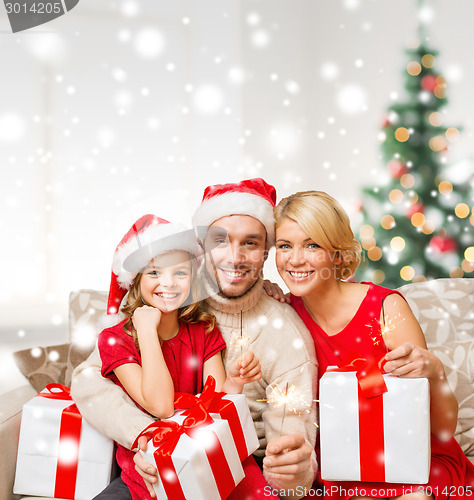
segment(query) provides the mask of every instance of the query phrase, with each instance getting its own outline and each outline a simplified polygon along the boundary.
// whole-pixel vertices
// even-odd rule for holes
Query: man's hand
[[[137,451],[134,456],[135,469],[140,475],[143,479],[146,486],[152,498],[156,497],[153,486],[158,480],[156,467],[153,466],[147,462],[145,460],[139,451]],[[146,451],[147,447],[147,439],[145,436],[141,436],[138,441],[138,446],[140,451]]]
[[[278,485],[278,487],[293,487],[302,483],[306,477],[311,466],[311,458],[312,450],[305,440],[303,436],[299,434],[293,434],[284,436],[267,444],[266,455],[263,461],[263,466],[264,474],[268,481]]]

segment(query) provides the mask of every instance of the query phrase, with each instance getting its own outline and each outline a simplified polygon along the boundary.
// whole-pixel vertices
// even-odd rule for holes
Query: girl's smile
[[[191,282],[191,264],[189,256],[187,252],[179,250],[165,253],[154,258],[143,272],[140,284],[140,288],[143,299],[150,305],[159,309],[164,312],[176,311],[186,300],[190,294]]]

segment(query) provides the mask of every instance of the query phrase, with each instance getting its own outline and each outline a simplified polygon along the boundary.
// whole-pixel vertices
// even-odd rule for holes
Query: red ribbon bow
[[[228,421],[235,444],[241,461],[245,460],[249,455],[246,442],[239,415],[235,404],[230,400],[224,400],[225,392],[216,392],[216,381],[212,376],[208,376],[202,392],[199,397],[186,393],[176,393],[174,405],[176,409],[187,409],[182,415],[187,416],[194,407],[199,406],[203,408],[210,413],[217,413],[224,419]]]
[[[360,355],[355,351],[351,351],[347,357],[338,366],[338,368],[331,368],[327,371],[344,372],[348,372],[355,371],[358,381],[359,389],[363,397],[368,398],[372,398],[381,395],[388,391],[382,375],[382,372],[379,366],[379,362],[372,358],[367,359]]]
[[[196,430],[206,425],[212,424],[214,421],[202,405],[195,405],[190,411],[181,425],[174,421],[158,421],[151,424],[139,434],[132,446],[132,450],[138,446],[138,439],[142,436],[152,439],[153,445],[157,448],[153,454],[167,497],[178,500],[186,500],[172,460],[172,455],[182,435],[185,434],[192,438]],[[226,498],[235,486],[234,479],[220,442],[214,432],[210,431],[213,435],[212,445],[204,448],[208,460],[218,488],[221,498]]]
[[[63,409],[61,416],[58,455],[54,496],[58,498],[74,499],[75,495],[79,450],[82,422],[82,417],[76,405],[74,404]],[[49,399],[64,400],[72,400],[70,393],[70,388],[58,383],[51,383],[46,386],[47,392],[41,392],[37,396]],[[71,457],[71,442],[75,444],[74,451],[74,455]],[[62,453],[62,446],[67,446],[67,453]]]

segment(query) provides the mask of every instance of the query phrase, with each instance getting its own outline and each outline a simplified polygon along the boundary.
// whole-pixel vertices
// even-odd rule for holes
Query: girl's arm
[[[174,413],[174,385],[162,353],[157,328],[161,318],[161,312],[158,308],[144,306],[134,311],[133,320],[137,332],[140,348],[142,366],[135,363],[125,364],[116,368],[114,372],[129,395],[141,406],[151,414],[159,418],[168,418]]]
[[[390,318],[395,327],[383,338],[390,352],[384,357],[387,361],[384,367],[385,371],[397,376],[410,378],[427,377],[430,383],[430,402],[431,432],[441,440],[448,440],[453,436],[457,422],[458,405],[455,397],[449,386],[442,363],[438,358],[427,349],[425,338],[419,324],[405,300],[397,294],[390,294],[384,301],[385,318]]]
[[[242,393],[244,384],[261,379],[261,370],[259,361],[253,352],[248,351],[239,359],[234,360],[230,365],[226,376],[220,352],[216,354],[206,361],[203,366],[203,376],[205,381],[210,374],[216,379],[216,389],[231,394],[238,394]]]

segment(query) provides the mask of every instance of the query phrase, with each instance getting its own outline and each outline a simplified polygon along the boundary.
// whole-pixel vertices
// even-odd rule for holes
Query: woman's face
[[[340,263],[340,258],[337,253],[324,250],[304,232],[294,220],[285,218],[276,230],[276,265],[279,273],[292,294],[298,296],[305,296],[331,280],[335,280],[335,265]]]
[[[161,310],[164,313],[177,310],[186,300],[189,296],[191,284],[191,263],[187,252],[179,250],[165,253],[154,258],[144,270],[140,282],[140,288],[141,294],[146,303]]]

